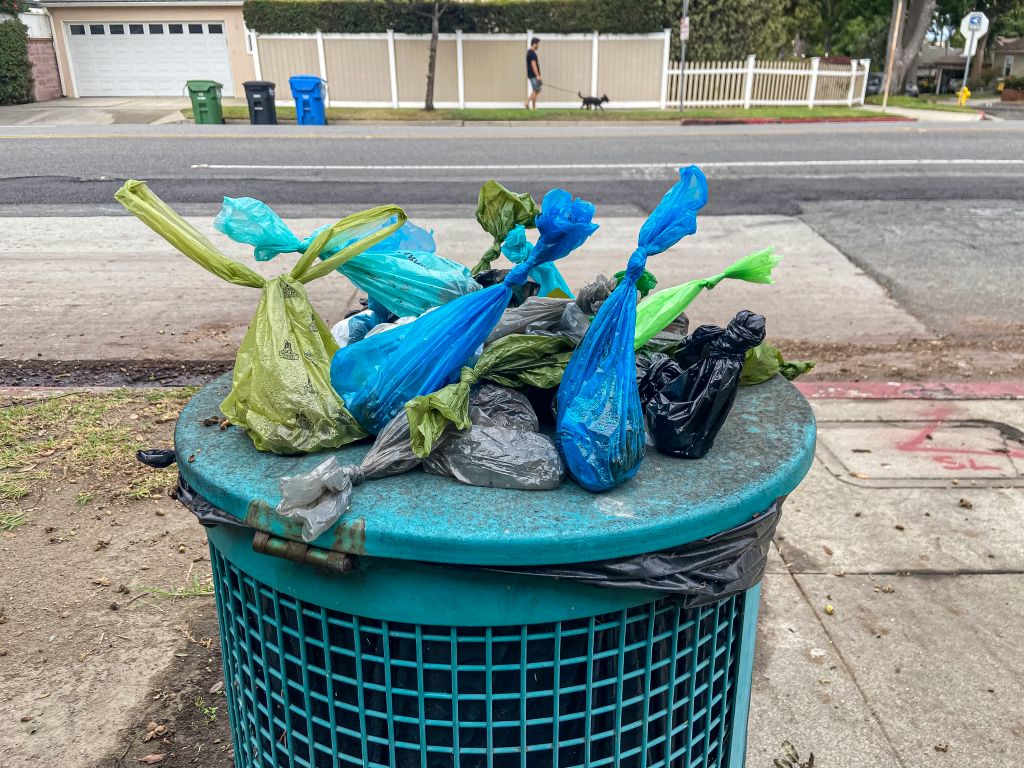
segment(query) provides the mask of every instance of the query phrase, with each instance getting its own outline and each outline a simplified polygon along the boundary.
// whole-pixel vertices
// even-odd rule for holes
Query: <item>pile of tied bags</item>
[[[703,325],[689,335],[684,311],[699,294],[726,279],[768,284],[779,258],[770,248],[747,255],[716,275],[657,291],[645,262],[696,231],[696,214],[707,203],[707,181],[698,167],[689,166],[646,220],[623,270],[611,278],[599,276],[573,293],[554,263],[579,249],[597,229],[594,205],[557,188],[547,192],[539,208],[529,194],[517,194],[490,180],[481,187],[476,216],[493,241],[473,270],[437,254],[432,234],[412,224],[398,206],[383,206],[350,215],[301,239],[265,203],[249,198],[226,198],[214,226],[233,240],[253,246],[258,261],[293,252],[301,256],[288,274],[268,279],[223,255],[209,240],[138,181],[128,181],[115,196],[130,211],[189,258],[230,283],[261,289],[259,304],[236,357],[231,392],[221,405],[225,418],[246,431],[257,449],[283,454],[327,451],[373,437],[374,444],[358,465],[345,465],[334,453],[308,474],[281,479],[280,513],[302,519],[304,539],[313,541],[349,508],[353,487],[366,480],[399,474],[417,468],[473,485],[531,490],[555,489],[567,475],[591,492],[608,491],[636,475],[648,445],[681,458],[700,459],[710,450],[741,385],[763,382],[778,373],[792,379],[814,364],[788,362],[765,342],[765,318],[748,311],[739,312],[726,328]],[[304,285],[336,270],[367,294],[366,307],[328,328],[309,301]],[[502,254],[515,265],[509,270],[491,267]]]

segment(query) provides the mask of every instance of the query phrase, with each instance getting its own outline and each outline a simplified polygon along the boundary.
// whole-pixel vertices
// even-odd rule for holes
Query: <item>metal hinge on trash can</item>
[[[264,531],[255,533],[252,543],[253,550],[258,553],[277,557],[308,565],[319,567],[334,573],[343,574],[350,572],[355,568],[355,558],[349,554],[325,550],[302,543],[272,536]]]

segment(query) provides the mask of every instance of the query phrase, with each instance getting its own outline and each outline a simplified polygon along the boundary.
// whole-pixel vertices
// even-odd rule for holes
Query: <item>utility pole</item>
[[[685,100],[685,76],[686,54],[687,41],[689,36],[689,19],[688,14],[689,0],[683,0],[682,17],[680,25],[680,38],[681,48],[680,71],[680,86],[679,109],[681,112],[684,108]]]
[[[896,4],[895,16],[891,32],[891,40],[886,65],[886,70],[884,82],[882,112],[886,112],[890,85],[891,85],[892,71],[894,64],[895,52],[900,33],[900,27],[904,0],[895,0]]]

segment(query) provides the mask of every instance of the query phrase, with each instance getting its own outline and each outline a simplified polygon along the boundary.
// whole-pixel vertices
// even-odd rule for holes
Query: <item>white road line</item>
[[[204,164],[192,164],[191,169],[287,170],[395,171],[463,171],[496,170],[508,171],[521,170],[640,170],[675,169],[689,163],[576,163],[520,164],[432,165],[304,165],[264,164]],[[846,159],[824,160],[760,161],[724,161],[697,163],[701,168],[793,168],[816,167],[897,166],[927,166],[1024,165],[1024,159],[1002,158],[998,159],[936,158],[932,159]]]

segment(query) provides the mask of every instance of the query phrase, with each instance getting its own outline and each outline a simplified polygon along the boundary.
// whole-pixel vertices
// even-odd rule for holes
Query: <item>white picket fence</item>
[[[754,106],[807,106],[842,105],[846,106],[863,105],[870,63],[870,59],[855,59],[848,65],[822,63],[818,57],[797,61],[759,61],[752,55],[743,60],[687,63],[683,73],[677,61],[668,68],[667,100],[670,108],[680,105],[680,92],[685,82],[684,108],[738,106],[748,109]]]

